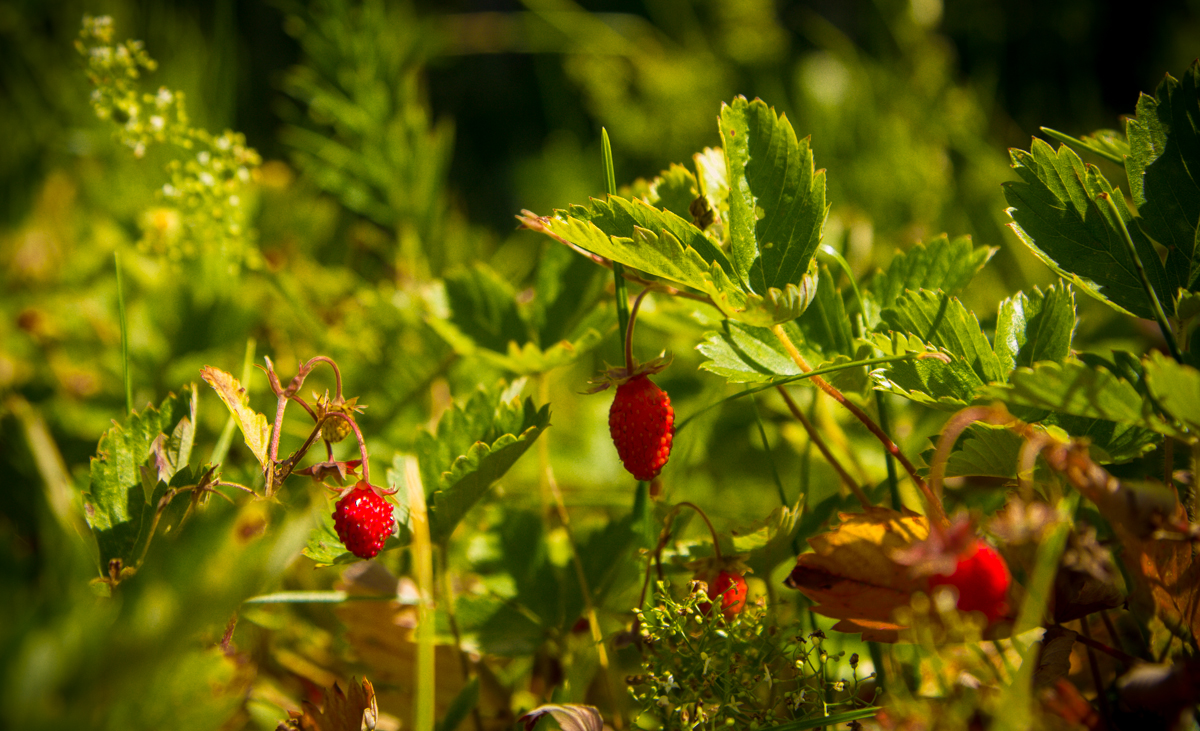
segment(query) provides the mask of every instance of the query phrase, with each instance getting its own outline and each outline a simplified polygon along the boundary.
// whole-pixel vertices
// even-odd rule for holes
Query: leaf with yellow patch
[[[831,531],[808,538],[814,552],[801,554],[786,583],[816,603],[813,612],[840,620],[833,629],[849,633],[862,633],[864,641],[896,642],[902,626],[895,623],[893,616],[895,609],[908,605],[912,594],[924,588],[922,581],[912,577],[908,567],[899,564],[891,558],[894,553],[926,539],[929,534],[929,523],[923,516],[909,516],[889,509],[876,507],[864,513],[840,514],[841,523]]]
[[[268,447],[271,437],[271,426],[264,415],[249,408],[246,390],[235,377],[228,373],[206,365],[201,370],[202,378],[215,390],[233,415],[244,436],[246,443],[265,470],[268,460]]]

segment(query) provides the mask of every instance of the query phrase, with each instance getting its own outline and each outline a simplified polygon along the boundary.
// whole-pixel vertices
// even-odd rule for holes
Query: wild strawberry
[[[610,433],[619,456],[625,468],[638,480],[649,481],[656,477],[669,458],[674,434],[674,412],[668,395],[654,384],[646,375],[636,375],[618,386],[609,417]]]
[[[345,439],[351,433],[352,428],[348,420],[339,416],[326,416],[332,414],[339,414],[352,417],[356,412],[360,412],[367,407],[357,405],[358,397],[345,400],[340,396],[330,399],[327,391],[323,397],[316,394],[316,409],[317,417],[321,424],[321,435],[324,440],[331,443],[337,443]]]
[[[1007,594],[1011,583],[1011,575],[1003,558],[990,545],[976,540],[973,546],[960,555],[952,574],[934,574],[929,577],[930,586],[950,585],[956,587],[958,592],[957,608],[961,611],[979,611],[985,614],[990,623],[1008,614]]]
[[[334,514],[334,525],[339,538],[350,552],[362,559],[371,559],[379,553],[394,527],[394,519],[391,505],[376,488],[365,481],[360,481],[338,500]]]
[[[717,574],[708,591],[710,597],[721,597],[722,612],[727,619],[731,619],[744,609],[747,595],[747,584],[742,574],[732,571],[724,570]],[[710,603],[704,602],[698,605],[699,610],[704,614],[708,614],[711,608]]]

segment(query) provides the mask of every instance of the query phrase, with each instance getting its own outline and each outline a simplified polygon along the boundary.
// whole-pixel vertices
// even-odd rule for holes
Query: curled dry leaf
[[[1158,615],[1168,626],[1184,628],[1194,637],[1200,637],[1200,563],[1193,552],[1192,541],[1167,538],[1141,537],[1117,523],[1115,529],[1125,549],[1126,561],[1134,570],[1140,590],[1149,593]],[[1187,525],[1187,517],[1182,505],[1177,501],[1169,522],[1176,525]]]
[[[896,642],[902,628],[893,619],[895,609],[908,605],[912,594],[924,588],[924,581],[913,577],[907,566],[900,565],[893,559],[894,555],[929,537],[929,521],[923,516],[906,515],[890,509],[874,507],[864,513],[840,514],[841,522],[834,530],[809,538],[813,552],[800,555],[794,568],[785,583],[801,592],[815,603],[814,612],[840,620],[833,629],[849,633],[862,633],[863,639],[869,641]]]
[[[364,677],[360,685],[351,679],[348,693],[344,693],[335,682],[331,691],[326,691],[322,710],[306,699],[303,703],[301,711],[291,711],[289,719],[279,724],[276,731],[361,731],[364,723],[368,729],[374,729],[378,718],[378,711],[373,685]]]

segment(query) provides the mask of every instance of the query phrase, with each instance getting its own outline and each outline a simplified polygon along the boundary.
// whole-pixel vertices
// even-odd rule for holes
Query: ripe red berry
[[[959,559],[953,574],[947,575],[935,574],[929,578],[929,586],[950,585],[957,587],[959,595],[956,607],[961,611],[979,611],[984,613],[990,622],[1008,614],[1007,596],[1011,581],[1011,575],[1004,560],[995,549],[983,542],[975,542],[973,548],[967,550]]]
[[[338,537],[350,552],[362,559],[371,559],[379,553],[394,527],[394,519],[391,505],[375,488],[364,481],[360,481],[337,502],[334,514],[334,524]]]
[[[609,417],[610,432],[619,457],[627,470],[638,480],[649,481],[656,477],[669,458],[674,432],[674,412],[667,394],[659,388],[645,375],[639,375],[618,386]]]
[[[709,597],[721,596],[722,611],[727,619],[731,619],[744,609],[747,595],[747,585],[743,576],[736,572],[725,570],[718,574],[708,591]],[[697,606],[703,614],[708,614],[712,606],[707,603],[702,603]]]

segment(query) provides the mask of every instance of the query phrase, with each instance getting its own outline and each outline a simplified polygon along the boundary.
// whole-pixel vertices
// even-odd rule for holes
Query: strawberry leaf
[[[882,311],[882,324],[892,330],[912,334],[964,361],[969,367],[979,385],[995,381],[1003,381],[1006,374],[976,318],[958,299],[942,292],[920,290],[900,296]]]
[[[705,341],[696,347],[708,360],[702,363],[700,367],[723,377],[732,383],[758,383],[770,381],[777,377],[795,376],[801,373],[800,369],[784,350],[778,338],[768,329],[726,320],[722,331],[705,333]],[[805,341],[793,338],[794,342],[802,343]]]
[[[1145,369],[1145,381],[1150,394],[1154,397],[1158,405],[1168,416],[1177,421],[1193,440],[1200,434],[1200,371],[1190,366],[1181,364],[1158,352],[1153,352],[1142,362]]]
[[[764,295],[772,288],[783,290],[789,285],[802,286],[819,243],[827,213],[824,170],[814,172],[813,156],[808,139],[798,140],[786,115],[778,115],[761,100],[750,101],[738,96],[732,103],[721,106],[720,129],[729,179],[729,215],[730,255],[736,275],[751,291]]]
[[[1200,165],[1200,67],[1199,61],[1191,66],[1180,81],[1167,74],[1152,97],[1143,93],[1138,102],[1135,117],[1127,121],[1130,155],[1125,159],[1131,194],[1146,233],[1154,240],[1167,248],[1166,273],[1166,291],[1172,294],[1181,288],[1193,291],[1200,289],[1200,251],[1197,247],[1197,225],[1200,220],[1200,182],[1196,178]],[[1167,306],[1170,296],[1162,301]]]
[[[499,389],[480,389],[462,406],[452,406],[442,417],[435,435],[424,431],[418,436],[415,447],[429,507],[431,536],[435,543],[446,539],[463,516],[516,461],[549,424],[549,405],[538,409],[530,399],[505,401]]]
[[[1075,306],[1073,292],[1066,283],[1061,281],[1056,285],[1049,286],[1044,294],[1037,287],[1028,295],[1022,292],[1002,301],[999,308],[995,337],[995,350],[1002,372],[1006,374],[1018,366],[1031,366],[1034,362],[1046,360],[1061,362],[1069,355],[1075,324]]]
[[[120,559],[127,566],[134,566],[138,557],[135,550],[142,540],[142,534],[155,510],[154,499],[159,471],[151,459],[151,447],[157,440],[190,412],[194,387],[189,386],[178,396],[170,393],[157,408],[149,404],[140,412],[132,412],[122,424],[113,426],[99,440],[96,456],[91,459],[88,487],[84,495],[84,516],[95,534],[99,546],[101,566],[105,570],[111,560]],[[143,483],[142,466],[150,467],[148,487]]]
[[[820,265],[818,278],[819,282],[814,300],[796,322],[803,335],[803,342],[821,352],[825,361],[836,355],[854,356],[855,351],[855,343],[850,320],[846,312],[842,294],[836,287],[834,278],[827,267]]]
[[[1011,150],[1012,166],[1023,180],[1004,183],[1004,192],[1010,207],[1011,227],[1021,240],[1054,271],[1088,294],[1124,313],[1146,318],[1154,318],[1151,301],[1142,284],[1125,242],[1123,233],[1108,204],[1097,202],[1096,196],[1103,192],[1111,199],[1128,230],[1151,285],[1165,308],[1172,314],[1175,293],[1154,247],[1134,221],[1119,190],[1115,190],[1094,165],[1084,165],[1076,153],[1064,145],[1056,153],[1049,144],[1035,138],[1030,151]]]
[[[255,411],[248,406],[248,396],[245,389],[235,377],[228,373],[206,365],[201,370],[202,378],[214,389],[230,411],[242,432],[247,445],[265,471],[267,466],[272,427],[264,415]]]
[[[915,358],[888,364],[870,373],[878,388],[939,409],[955,411],[969,404],[982,384],[979,377],[966,361],[926,343],[918,337],[894,332],[888,334],[876,333],[871,336],[871,343],[886,356],[907,354],[916,354]]]
[[[874,277],[864,292],[867,326],[874,329],[879,323],[881,309],[909,290],[940,290],[952,295],[966,286],[999,249],[995,247],[973,247],[969,235],[951,239],[944,234],[923,243],[918,243],[906,252],[897,252],[886,270]]]
[[[522,344],[530,341],[530,329],[518,311],[514,289],[484,263],[478,262],[473,266],[448,273],[444,279],[447,299],[450,309],[450,321],[478,345],[499,352],[505,352],[510,342]]]

